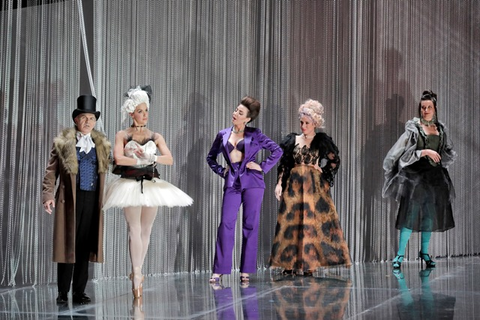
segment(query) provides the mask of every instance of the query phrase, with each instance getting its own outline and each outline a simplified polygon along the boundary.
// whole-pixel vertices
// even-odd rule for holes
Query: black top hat
[[[100,116],[100,112],[96,110],[96,99],[94,96],[90,95],[82,95],[77,98],[77,109],[74,110],[72,114],[72,118],[74,119],[80,114],[85,113],[89,113],[94,114],[97,120]]]

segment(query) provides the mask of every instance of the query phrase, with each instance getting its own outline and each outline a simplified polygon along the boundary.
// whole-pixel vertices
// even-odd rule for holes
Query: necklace
[[[314,135],[310,137],[305,134],[303,134],[304,138],[307,139],[313,139],[315,135]]]
[[[131,127],[134,128],[142,128],[146,127],[146,125],[142,125],[136,126],[132,124]]]
[[[422,118],[420,118],[420,122],[424,125],[428,127],[431,127],[429,126],[433,127],[435,126],[435,122],[434,119],[433,119],[429,121],[426,120]]]
[[[235,131],[234,127],[232,127],[232,132],[236,134],[241,133],[243,133],[245,130],[245,128],[241,130]]]

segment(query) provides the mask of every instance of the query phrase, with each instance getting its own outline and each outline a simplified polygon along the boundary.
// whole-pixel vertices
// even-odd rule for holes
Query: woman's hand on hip
[[[261,166],[255,162],[253,161],[249,162],[246,165],[247,168],[252,170],[256,170],[261,172],[262,170]]]
[[[282,190],[282,186],[281,184],[277,184],[275,188],[275,196],[279,202],[281,200]]]
[[[321,173],[324,171],[320,168],[322,167],[319,167],[317,163],[313,164],[311,164],[307,165],[318,171]]]

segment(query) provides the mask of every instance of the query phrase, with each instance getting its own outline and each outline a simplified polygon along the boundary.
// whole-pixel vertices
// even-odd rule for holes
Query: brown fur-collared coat
[[[53,145],[43,181],[43,185],[42,202],[55,199],[55,211],[53,239],[54,243],[53,250],[53,261],[60,263],[75,263],[76,238],[75,231],[76,221],[75,217],[76,199],[76,176],[78,172],[78,163],[76,151],[76,147],[77,141],[75,128],[64,129],[54,140]],[[96,248],[90,248],[90,261],[95,262],[103,262],[103,218],[102,205],[105,186],[105,178],[109,168],[111,145],[105,135],[99,131],[93,130],[91,136],[96,148],[98,165],[98,181],[97,192],[99,193],[98,202],[98,211],[96,216],[98,217],[98,233],[93,235],[98,238]],[[55,194],[55,186],[58,178],[58,186]]]

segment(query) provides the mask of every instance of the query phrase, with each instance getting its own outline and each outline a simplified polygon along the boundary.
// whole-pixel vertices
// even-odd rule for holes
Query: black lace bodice
[[[294,149],[293,152],[293,157],[295,164],[312,164],[312,165],[316,164],[319,158],[319,150],[313,150],[311,149],[305,145],[301,147],[297,144]]]
[[[334,177],[338,170],[340,164],[339,151],[337,147],[330,136],[322,132],[317,132],[309,148],[306,146],[300,147],[295,143],[297,134],[293,133],[288,134],[280,144],[281,147],[284,152],[277,168],[278,176],[282,178],[282,187],[285,188],[286,182],[290,175],[290,170],[297,164],[315,164],[318,160],[318,164],[322,169],[322,179],[325,179],[332,187],[334,183]]]

